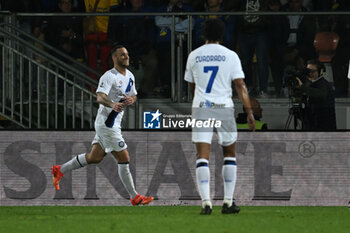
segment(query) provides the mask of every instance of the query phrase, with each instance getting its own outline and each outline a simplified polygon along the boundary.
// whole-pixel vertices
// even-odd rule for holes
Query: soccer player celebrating
[[[238,213],[240,210],[233,200],[233,196],[236,180],[236,175],[237,171],[235,153],[235,146],[237,138],[237,130],[233,111],[232,90],[231,85],[233,80],[239,97],[246,109],[247,115],[247,120],[250,130],[254,130],[255,126],[255,122],[247,89],[244,82],[244,75],[239,58],[236,53],[219,44],[224,34],[225,27],[223,22],[218,19],[209,19],[204,24],[203,32],[206,43],[190,53],[187,62],[185,76],[185,80],[189,83],[189,87],[194,96],[192,107],[192,117],[195,118],[197,113],[211,112],[219,118],[231,111],[230,120],[223,121],[221,127],[216,129],[219,143],[223,149],[224,161],[222,172],[224,183],[224,197],[222,209],[222,214]],[[198,190],[202,200],[202,209],[200,214],[211,214],[212,210],[212,204],[210,198],[210,174],[209,165],[210,145],[212,140],[213,128],[204,131],[193,128],[192,133],[192,141],[195,143],[197,152],[196,171],[196,178]]]
[[[56,165],[52,167],[53,181],[56,190],[59,190],[59,182],[65,173],[88,165],[101,162],[106,154],[111,152],[118,162],[118,173],[120,178],[130,197],[132,205],[147,204],[153,200],[153,197],[148,197],[138,194],[135,189],[132,176],[129,167],[129,163],[130,159],[126,144],[121,133],[121,123],[124,111],[123,110],[125,106],[132,105],[136,100],[137,92],[135,88],[135,79],[133,75],[127,68],[129,65],[129,57],[127,49],[121,45],[117,45],[111,51],[114,67],[102,75],[99,81],[98,87],[96,91],[97,95],[97,101],[100,105],[98,111],[95,122],[95,126],[96,134],[92,142],[92,150],[88,153],[80,154],[69,161],[62,165]]]

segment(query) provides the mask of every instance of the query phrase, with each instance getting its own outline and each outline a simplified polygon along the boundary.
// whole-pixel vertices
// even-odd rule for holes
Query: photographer
[[[304,73],[306,78],[302,82],[300,78],[296,77],[296,79],[298,82],[299,89],[306,97],[305,116],[304,114],[305,123],[302,129],[311,130],[336,130],[336,125],[335,108],[334,91],[332,85],[321,75],[324,70],[324,66],[316,60],[310,60],[307,62],[307,66]]]

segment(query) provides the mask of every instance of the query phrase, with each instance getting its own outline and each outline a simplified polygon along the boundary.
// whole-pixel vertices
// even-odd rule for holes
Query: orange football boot
[[[139,194],[137,194],[134,199],[132,199],[130,198],[132,205],[146,205],[153,201],[155,199],[152,197],[143,196]]]
[[[55,165],[51,168],[53,176],[52,181],[53,179],[53,184],[56,190],[59,190],[60,189],[59,185],[60,179],[64,176],[60,169],[61,169],[61,166],[59,165]]]

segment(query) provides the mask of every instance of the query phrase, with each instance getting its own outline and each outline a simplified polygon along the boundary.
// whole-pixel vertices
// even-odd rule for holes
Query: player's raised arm
[[[235,86],[236,92],[237,90],[238,95],[244,106],[246,110],[247,114],[247,120],[249,127],[250,130],[254,131],[255,129],[255,120],[254,118],[252,109],[248,92],[244,81],[243,78],[239,78],[241,79],[236,79],[234,80]]]

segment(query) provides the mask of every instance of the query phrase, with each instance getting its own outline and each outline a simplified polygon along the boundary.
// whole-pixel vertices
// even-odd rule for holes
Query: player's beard
[[[125,68],[127,68],[129,65],[129,61],[127,60],[123,61],[125,60],[118,60],[117,62],[118,66]]]

